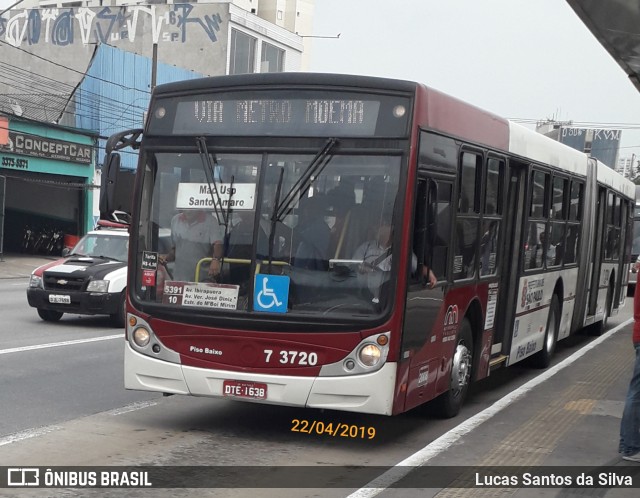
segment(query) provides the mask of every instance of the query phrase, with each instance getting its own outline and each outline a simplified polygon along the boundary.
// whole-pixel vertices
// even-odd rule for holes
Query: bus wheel
[[[558,296],[554,294],[551,301],[544,340],[543,349],[531,357],[532,365],[537,368],[547,368],[549,365],[554,354],[559,331],[560,311],[560,306]]]
[[[49,322],[56,322],[60,320],[64,313],[52,310],[47,310],[39,308],[37,310],[38,314],[42,320]]]
[[[465,318],[462,323],[458,336],[452,362],[449,390],[442,394],[435,400],[436,406],[436,413],[443,418],[452,418],[458,414],[463,404],[467,394],[470,382],[473,358],[473,341],[472,330],[470,322]]]
[[[593,325],[591,329],[592,335],[599,336],[605,332],[611,312],[613,291],[613,287],[610,283],[607,293],[603,315],[602,321],[598,322]]]

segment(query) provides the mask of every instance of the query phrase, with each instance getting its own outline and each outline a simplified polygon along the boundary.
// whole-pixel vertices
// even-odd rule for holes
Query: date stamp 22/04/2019
[[[369,426],[369,427],[337,422],[325,422],[313,420],[299,419],[292,419],[291,431],[306,434],[326,435],[333,437],[343,437],[355,439],[374,439],[376,435],[376,431],[375,427]]]

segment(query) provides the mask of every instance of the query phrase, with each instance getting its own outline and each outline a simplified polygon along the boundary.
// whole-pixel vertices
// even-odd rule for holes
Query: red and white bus
[[[230,398],[253,402],[396,415],[431,400],[443,416],[454,416],[459,411],[470,383],[488,376],[492,369],[527,360],[542,368],[549,364],[557,342],[588,325],[603,326],[625,301],[635,186],[611,169],[577,151],[502,118],[415,82],[346,75],[281,73],[226,76],[160,85],[154,90],[144,130],[132,130],[110,137],[101,209],[106,214],[118,183],[119,149],[132,144],[139,152],[130,247],[125,360],[125,388],[176,394]],[[199,209],[196,217],[214,227],[222,246],[193,261],[196,252],[190,249],[165,266],[159,263],[186,231],[171,222]],[[213,256],[220,257],[220,274],[211,279],[206,275]],[[424,276],[424,266],[436,273],[437,284],[432,287]],[[377,256],[365,255],[377,245]]]

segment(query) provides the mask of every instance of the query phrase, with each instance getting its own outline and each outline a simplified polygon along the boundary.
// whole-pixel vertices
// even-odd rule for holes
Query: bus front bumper
[[[391,415],[396,381],[396,363],[386,363],[381,369],[368,374],[334,377],[310,377],[256,374],[190,367],[163,361],[143,355],[132,349],[129,343],[125,343],[124,365],[125,369],[125,389],[222,398],[279,405],[319,408],[375,414]],[[225,380],[250,382],[267,385],[267,399],[253,399],[224,395],[223,386]]]

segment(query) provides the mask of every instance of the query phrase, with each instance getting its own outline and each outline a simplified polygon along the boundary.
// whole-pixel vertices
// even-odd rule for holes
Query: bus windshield
[[[142,201],[136,255],[135,297],[142,302],[160,304],[188,313],[197,308],[199,312],[288,313],[324,316],[331,315],[371,318],[384,312],[393,294],[391,244],[401,165],[401,156],[333,154],[329,145],[319,152],[304,154],[272,153],[268,154],[226,153],[211,149],[198,153],[147,152],[144,160]]]

